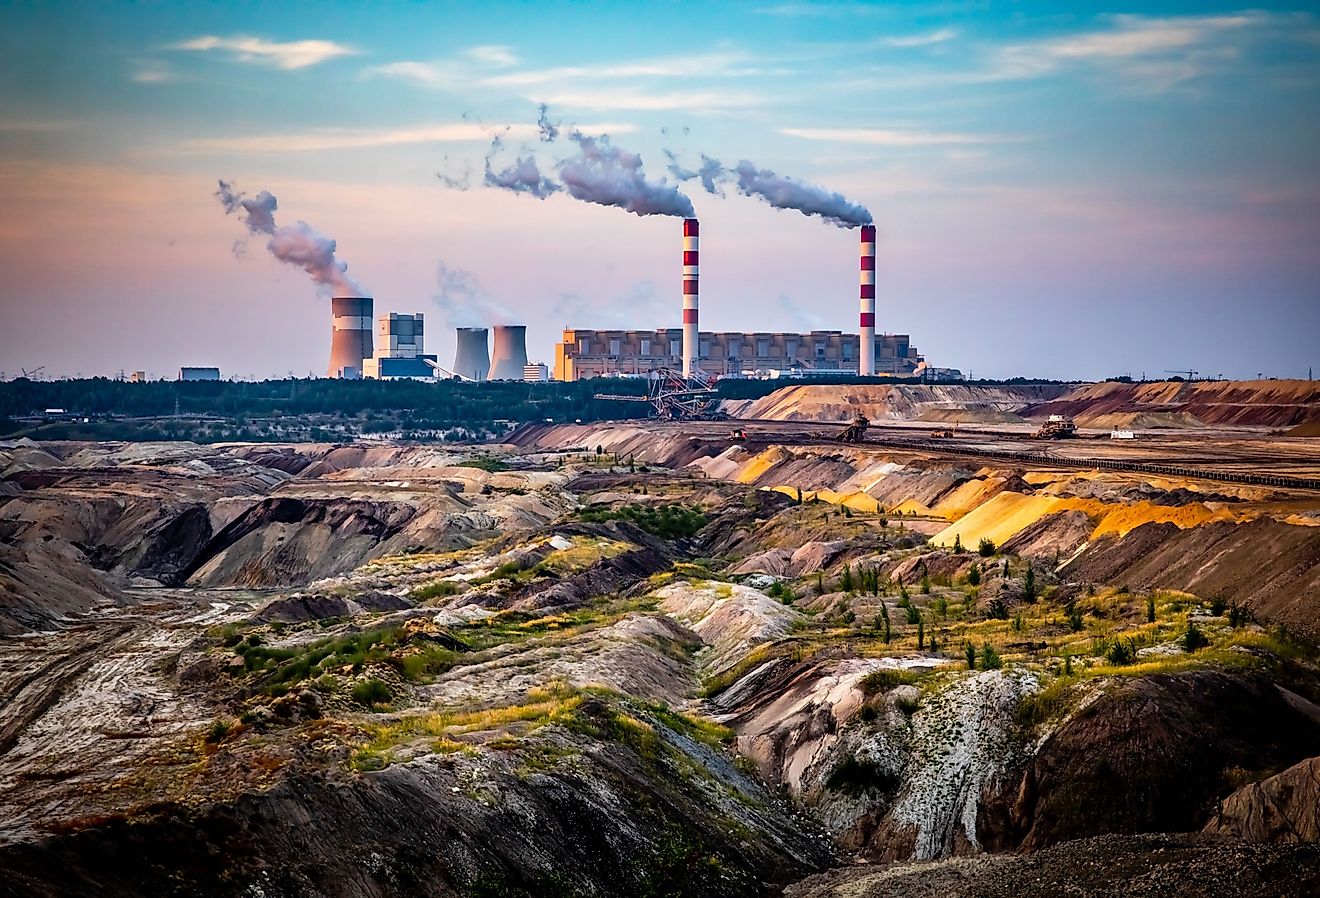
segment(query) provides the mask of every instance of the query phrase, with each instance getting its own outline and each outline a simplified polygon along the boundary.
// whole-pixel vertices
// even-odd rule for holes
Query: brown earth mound
[[[1320,419],[1301,424],[1287,431],[1284,436],[1295,437],[1320,437]]]
[[[1264,517],[1246,524],[1219,522],[1182,530],[1172,523],[1140,525],[1122,538],[1102,537],[1063,570],[1062,575],[1070,580],[1183,590],[1205,598],[1249,605],[1260,620],[1286,624],[1314,637],[1320,635],[1317,604],[1320,600],[1320,528],[1285,524]]]
[[[1225,799],[1216,818],[1207,825],[1205,831],[1236,836],[1257,842],[1286,843],[1320,843],[1320,757],[1306,760],[1273,777],[1244,787]]]
[[[1019,410],[1058,398],[1069,388],[1065,385],[984,386],[899,384],[895,385],[809,385],[786,387],[750,403],[729,403],[726,410],[738,418],[798,421],[849,421],[859,412],[874,420],[954,420],[961,411],[978,420],[1008,419]]]
[[[1018,847],[1029,852],[1071,839],[1109,833],[1188,831],[1202,828],[1214,812],[1216,800],[1231,788],[1227,771],[1235,769],[1267,774],[1299,762],[1320,744],[1320,725],[1268,680],[1214,671],[1194,672],[1133,678],[1078,713],[1049,738],[1026,767],[1010,817],[1024,835]],[[1008,848],[1014,844],[994,822],[996,803],[984,805],[978,818],[978,836],[984,826],[988,844]]]
[[[1053,414],[1070,415],[1080,424],[1088,426],[1127,426],[1234,425],[1286,427],[1308,422],[1320,422],[1320,382],[1296,380],[1248,381],[1164,382],[1137,384],[1109,382],[1085,385],[1057,398],[1032,407],[1023,412],[1024,416],[1038,419]]]

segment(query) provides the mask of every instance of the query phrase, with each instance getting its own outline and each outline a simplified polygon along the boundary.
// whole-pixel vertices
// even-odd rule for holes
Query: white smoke
[[[484,182],[487,186],[505,189],[518,193],[525,193],[540,199],[544,199],[561,189],[559,184],[542,174],[533,155],[517,157],[514,163],[497,172],[493,168],[492,161],[494,156],[503,146],[501,137],[497,136],[492,140],[491,148],[486,157]]]
[[[251,235],[268,235],[267,249],[278,260],[302,268],[313,280],[334,295],[363,296],[363,288],[346,274],[347,264],[336,258],[336,240],[319,233],[301,220],[290,226],[277,226],[274,217],[278,200],[266,190],[251,198],[235,189],[232,183],[220,180],[216,195],[229,215],[239,211],[240,219]]]
[[[477,278],[469,271],[449,266],[444,260],[437,261],[437,290],[432,299],[444,315],[447,327],[489,326],[495,324],[510,324],[514,319],[512,313],[486,293]]]
[[[560,163],[559,172],[565,188],[570,195],[585,202],[617,207],[641,216],[658,214],[682,217],[696,217],[691,200],[677,188],[664,181],[647,181],[641,157],[612,144],[607,136],[589,137],[573,129],[568,136],[578,147],[578,155]]]
[[[724,168],[718,160],[701,153],[702,165],[698,170],[685,169],[680,163],[676,154],[666,148],[664,152],[670,161],[668,170],[680,182],[686,182],[698,178],[706,192],[713,195],[725,197],[721,184],[732,174],[731,170]]]
[[[873,221],[871,214],[864,206],[850,202],[840,194],[777,174],[767,169],[759,169],[751,162],[742,159],[735,168],[739,190],[745,195],[759,197],[775,208],[796,210],[807,216],[816,215],[837,226],[848,228],[869,224]]]

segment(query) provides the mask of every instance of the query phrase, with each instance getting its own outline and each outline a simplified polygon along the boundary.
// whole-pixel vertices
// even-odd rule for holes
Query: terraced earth
[[[507,445],[466,448],[29,443],[0,446],[0,867],[0,894],[324,896],[716,895],[1303,894],[1320,888],[1313,773],[1320,744],[1320,668],[1313,641],[1320,588],[1320,495],[1108,473],[977,465],[960,456],[839,446],[766,428],[758,439],[733,441],[724,426],[626,425],[526,428]]]

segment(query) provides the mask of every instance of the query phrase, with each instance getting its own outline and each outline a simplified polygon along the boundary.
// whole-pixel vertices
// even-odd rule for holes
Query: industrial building
[[[373,308],[373,299],[369,297],[335,297],[331,299],[332,309],[332,335],[330,359],[327,377],[356,379],[363,376],[363,362],[373,356],[372,324]]]
[[[774,373],[858,373],[861,360],[860,335],[824,330],[805,333],[759,332],[699,332],[696,336],[695,365],[703,374],[723,376]],[[564,329],[561,342],[555,345],[554,379],[564,381],[604,376],[641,375],[659,368],[680,369],[683,365],[683,329],[641,330]],[[876,374],[912,375],[924,366],[924,360],[905,334],[876,334],[874,342],[873,369]]]
[[[362,377],[374,379],[431,379],[436,375],[432,363],[437,356],[424,354],[424,316],[420,314],[403,314],[391,312],[380,316],[377,321],[376,336],[376,347],[373,356],[362,361]]]
[[[220,370],[218,367],[183,367],[179,369],[177,381],[218,381],[221,379]]]
[[[547,382],[549,379],[549,370],[546,364],[539,362],[537,363],[530,363],[524,367],[523,380],[529,383]]]

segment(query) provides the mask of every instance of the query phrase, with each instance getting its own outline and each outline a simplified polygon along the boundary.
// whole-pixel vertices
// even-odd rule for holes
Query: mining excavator
[[[1031,439],[1042,440],[1065,439],[1075,438],[1077,434],[1076,426],[1072,418],[1062,415],[1050,415],[1047,421],[1035,432],[1030,435]]]
[[[852,423],[847,426],[836,438],[839,442],[848,443],[858,443],[864,440],[866,432],[869,426],[869,419],[859,412],[855,417]]]

